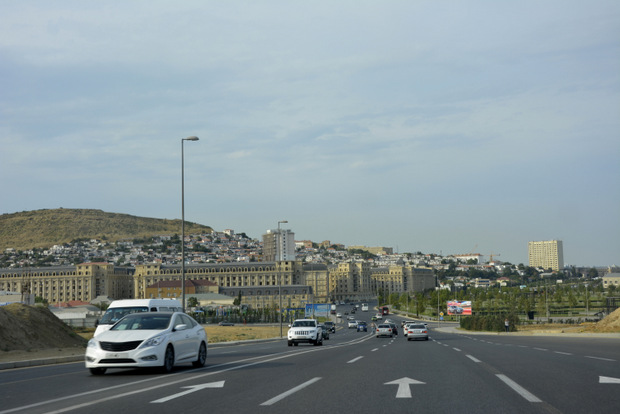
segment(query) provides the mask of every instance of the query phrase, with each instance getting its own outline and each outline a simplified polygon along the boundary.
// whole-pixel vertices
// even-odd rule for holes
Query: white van
[[[180,301],[175,299],[125,299],[123,300],[116,300],[112,302],[100,320],[98,321],[94,336],[109,329],[119,320],[123,317],[128,314],[140,312],[182,312],[183,310]]]

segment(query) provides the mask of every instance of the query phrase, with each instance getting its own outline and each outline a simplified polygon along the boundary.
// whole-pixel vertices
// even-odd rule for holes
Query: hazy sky
[[[571,265],[620,265],[620,3],[616,1],[385,1],[20,1],[0,0],[0,214],[51,208],[90,208],[145,217],[181,218],[181,138],[196,135],[201,141],[185,143],[185,219],[221,230],[230,228],[256,238],[285,219],[298,240],[328,241],[350,245],[389,246],[400,252],[498,254],[498,260],[527,264],[527,242],[537,240],[563,239],[565,262]]]

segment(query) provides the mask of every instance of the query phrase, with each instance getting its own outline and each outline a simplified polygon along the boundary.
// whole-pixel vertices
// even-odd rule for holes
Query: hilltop
[[[109,213],[93,209],[60,209],[47,209],[0,215],[0,252],[9,247],[21,250],[36,248],[44,248],[66,243],[79,239],[96,239],[114,242],[120,240],[168,234],[172,235],[181,233],[181,219],[174,220],[139,217],[126,214]],[[185,221],[185,233],[209,233],[213,231],[211,227]]]

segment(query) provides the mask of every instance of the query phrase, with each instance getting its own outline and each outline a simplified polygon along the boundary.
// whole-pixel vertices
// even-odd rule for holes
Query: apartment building
[[[562,240],[551,240],[549,241],[532,241],[528,242],[528,249],[529,267],[540,267],[544,269],[550,269],[557,271],[564,269],[563,248]]]
[[[274,230],[268,230],[266,234],[263,235],[263,260],[268,262],[283,261],[295,261],[295,237],[293,231],[286,229],[276,229]]]
[[[84,263],[72,266],[57,266],[49,267],[0,269],[0,290],[20,292],[43,298],[51,304],[72,301],[90,301],[98,296],[107,296],[113,298],[130,298],[134,297],[133,282],[133,269],[129,267],[120,267],[107,263]]]
[[[381,267],[372,269],[372,282],[374,286],[374,291],[382,290],[384,292],[392,293],[394,292],[411,294],[424,291],[428,289],[433,289],[436,283],[434,274],[432,268],[420,268],[399,264],[386,267]]]

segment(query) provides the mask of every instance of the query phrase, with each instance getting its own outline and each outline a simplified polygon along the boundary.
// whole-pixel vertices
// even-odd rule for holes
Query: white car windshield
[[[172,314],[164,315],[156,315],[145,313],[137,314],[128,315],[111,328],[111,330],[121,331],[126,330],[165,330],[169,325]]]

